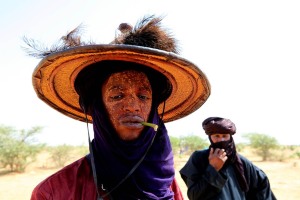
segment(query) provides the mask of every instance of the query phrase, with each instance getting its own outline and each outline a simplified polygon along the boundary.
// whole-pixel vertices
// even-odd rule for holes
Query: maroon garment
[[[35,187],[32,193],[31,200],[96,200],[97,195],[94,182],[91,168],[88,161],[86,157],[80,159],[65,167],[49,177],[44,180]],[[180,189],[175,179],[174,179],[170,187],[174,193],[174,200],[184,200]]]

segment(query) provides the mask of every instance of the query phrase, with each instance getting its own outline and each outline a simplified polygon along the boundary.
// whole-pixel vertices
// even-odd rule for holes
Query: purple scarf
[[[139,166],[129,178],[115,190],[112,193],[110,197],[113,199],[173,199],[173,192],[169,189],[175,175],[172,148],[164,123],[159,118],[157,112],[153,112],[151,123],[161,124],[157,133],[151,127],[146,127],[137,140],[133,141],[123,141],[119,139],[107,117],[107,114],[100,108],[96,105],[93,110],[92,116],[93,120],[94,138],[92,145],[95,150],[95,163],[98,179],[99,186],[103,185],[104,189],[109,191],[117,185],[129,172],[145,153],[153,138],[157,134],[150,150],[148,152],[145,158]]]

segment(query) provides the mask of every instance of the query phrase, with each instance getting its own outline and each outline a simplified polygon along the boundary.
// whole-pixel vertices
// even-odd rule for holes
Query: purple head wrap
[[[144,130],[138,139],[134,141],[124,141],[119,139],[109,122],[107,116],[99,104],[94,107],[92,114],[94,131],[93,147],[95,150],[95,163],[99,184],[109,191],[119,183],[129,172],[145,153],[153,138],[156,137],[151,147],[143,161],[130,177],[114,191],[111,195],[113,199],[173,199],[173,192],[169,189],[175,175],[174,168],[173,155],[170,141],[164,124],[160,119],[156,111],[152,110],[150,120],[152,123],[159,124],[160,127],[156,134],[153,128],[145,127]]]

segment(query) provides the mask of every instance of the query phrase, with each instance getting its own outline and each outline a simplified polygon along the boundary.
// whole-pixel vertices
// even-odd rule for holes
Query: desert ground
[[[12,173],[5,169],[0,169],[0,200],[29,200],[33,189],[38,183],[59,169],[58,167],[53,167],[51,161],[44,152],[43,154],[39,155],[37,160],[26,168],[25,173]],[[269,177],[272,189],[278,200],[296,200],[300,199],[300,159],[288,159],[282,162],[276,161],[271,161],[261,162],[259,158],[248,156],[248,158],[264,171]],[[178,172],[188,159],[187,155],[182,157],[175,157],[176,178],[186,199],[188,199],[186,195],[187,189]],[[72,157],[69,162],[70,163],[80,157]]]

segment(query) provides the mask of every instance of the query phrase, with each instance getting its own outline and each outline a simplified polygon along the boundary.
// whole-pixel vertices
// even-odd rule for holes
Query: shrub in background
[[[39,144],[35,139],[36,134],[41,133],[42,127],[37,126],[32,128],[28,130],[20,129],[22,130],[16,130],[15,128],[1,125],[0,128],[0,162],[3,167],[9,166],[10,171],[20,172],[24,172],[27,166],[31,163],[35,161],[37,155],[43,148],[45,144]]]

